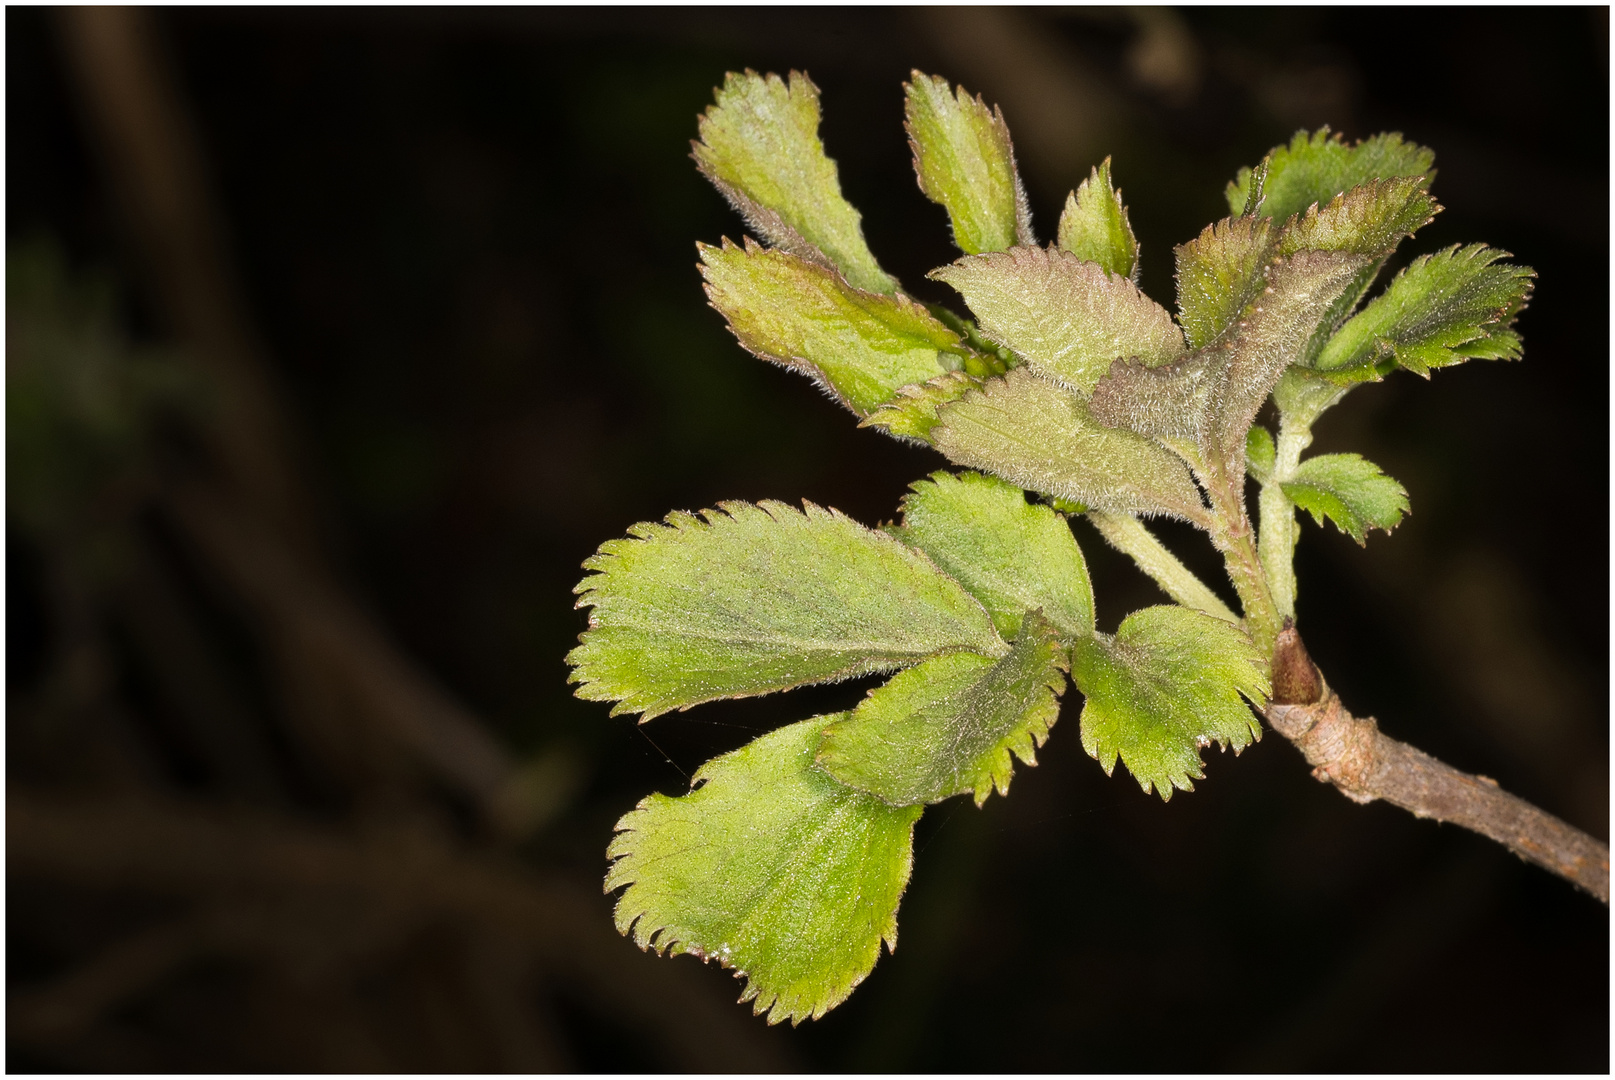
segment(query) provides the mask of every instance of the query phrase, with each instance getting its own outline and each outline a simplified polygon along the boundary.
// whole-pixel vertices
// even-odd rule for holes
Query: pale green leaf
[[[999,633],[1007,640],[1018,637],[1024,613],[1037,608],[1071,641],[1093,630],[1093,598],[1085,561],[1067,522],[1050,507],[1028,503],[1022,489],[1003,480],[973,472],[958,474],[939,472],[914,484],[903,502],[902,526],[897,535],[906,543],[924,551],[941,569],[963,585],[989,612]]]
[[[714,103],[699,120],[700,141],[692,144],[697,165],[768,244],[834,267],[855,287],[879,293],[895,292],[898,284],[883,272],[869,250],[862,233],[859,213],[843,198],[835,164],[826,156],[818,135],[820,116],[818,88],[802,73],[791,71],[788,84],[773,73],[763,77],[749,70],[743,74],[728,73]]]
[[[1517,359],[1520,339],[1508,328],[1530,296],[1534,272],[1528,267],[1498,263],[1509,253],[1479,245],[1452,248],[1416,259],[1381,294],[1341,327],[1322,349],[1315,366],[1322,371],[1348,372],[1389,360],[1420,373],[1471,358]]]
[[[618,702],[612,713],[643,712],[645,718],[719,698],[748,696],[903,667],[940,653],[966,650],[998,656],[1006,650],[983,607],[925,556],[889,536],[808,503],[804,512],[777,502],[728,502],[701,518],[685,513],[670,514],[666,524],[641,523],[630,528],[630,538],[609,541],[583,566],[596,572],[578,584],[579,606],[592,606],[590,628],[568,657],[579,698]]]
[[[877,409],[860,422],[859,426],[878,428],[894,435],[930,442],[932,430],[936,425],[940,408],[950,402],[957,400],[970,390],[980,387],[984,381],[961,371],[953,371],[921,383],[901,387],[894,398]]]
[[[1265,160],[1266,176],[1256,214],[1282,221],[1316,203],[1326,203],[1342,192],[1376,179],[1411,176],[1433,177],[1434,151],[1405,141],[1399,133],[1383,133],[1349,146],[1325,126],[1314,133],[1299,131],[1288,145],[1275,147]],[[1227,196],[1232,215],[1252,213],[1248,201],[1253,169],[1242,168],[1235,181],[1228,185]]]
[[[627,885],[616,906],[615,925],[641,947],[717,961],[747,981],[741,998],[772,1023],[817,1018],[846,999],[877,962],[882,941],[896,947],[896,911],[912,867],[912,829],[923,808],[895,808],[834,781],[813,763],[825,717],[790,725],[707,763],[694,777],[695,790],[677,799],[653,794],[618,821],[607,855],[613,860],[604,885],[608,892]]]
[[[1215,341],[1236,322],[1240,314],[1265,286],[1265,271],[1272,252],[1272,223],[1263,217],[1235,217],[1207,226],[1196,239],[1175,248],[1179,317],[1190,345],[1199,349]]]
[[[1106,510],[1172,515],[1204,523],[1204,504],[1187,466],[1175,455],[1149,439],[1128,431],[1106,427],[1094,420],[1080,397],[1022,367],[941,408],[938,425],[930,431],[934,445],[955,463],[998,475],[1024,488]]]
[[[1237,752],[1261,736],[1261,725],[1242,697],[1262,708],[1269,692],[1265,660],[1243,631],[1219,619],[1181,607],[1163,605],[1137,611],[1124,620],[1113,639],[1097,635],[1078,644],[1073,657],[1072,678],[1086,698],[1080,722],[1083,747],[1111,774],[1118,757],[1147,793],[1153,788],[1168,800],[1174,788],[1193,791],[1191,780],[1203,778],[1200,751],[1214,741]]]
[[[1299,507],[1310,512],[1320,526],[1326,517],[1361,545],[1365,542],[1368,528],[1379,528],[1388,532],[1397,525],[1409,509],[1407,492],[1399,483],[1382,472],[1378,466],[1355,454],[1343,453],[1316,456],[1302,461],[1291,479],[1281,485],[1286,496]]]
[[[1272,473],[1276,460],[1276,445],[1272,435],[1266,427],[1252,426],[1247,434],[1246,447],[1246,464],[1249,474],[1261,483],[1267,483]]]
[[[867,697],[850,715],[826,727],[816,760],[837,780],[897,806],[921,805],[969,791],[979,807],[995,787],[1001,796],[1007,793],[1015,758],[1035,766],[1035,749],[1043,743],[1058,714],[1069,654],[1055,627],[1035,611],[1024,613],[1024,632],[1007,655],[997,661],[967,653],[941,657],[902,672]]]
[[[856,289],[834,271],[786,252],[762,248],[748,239],[744,250],[725,239],[722,248],[698,244],[707,294],[713,307],[723,314],[742,345],[754,355],[808,374],[862,417],[893,398],[901,386],[924,382],[960,366],[969,351],[956,335],[920,305],[901,295],[889,296]]]
[[[1184,351],[1184,337],[1168,312],[1138,290],[1129,279],[1109,273],[1098,265],[1054,248],[1018,247],[1005,252],[965,257],[928,275],[953,287],[964,296],[986,338],[1011,350],[1036,370],[1086,395],[1117,357],[1136,357],[1149,366],[1169,362]]]
[[[1033,244],[1027,200],[1016,168],[1013,147],[1001,110],[988,108],[979,96],[972,98],[961,85],[954,94],[946,80],[915,71],[906,85],[905,125],[921,190],[949,212],[956,244],[968,254],[1005,250],[1017,244]]]
[[[1121,200],[1121,193],[1111,185],[1111,160],[1108,156],[1068,198],[1058,228],[1058,247],[1084,260],[1097,264],[1110,273],[1137,280],[1139,246],[1131,228],[1126,207]]]

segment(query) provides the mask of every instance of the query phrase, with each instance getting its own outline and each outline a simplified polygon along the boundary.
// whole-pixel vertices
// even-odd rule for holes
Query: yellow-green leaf
[[[1319,455],[1302,461],[1290,479],[1280,484],[1284,493],[1296,506],[1308,511],[1320,526],[1326,517],[1361,545],[1365,542],[1368,528],[1378,528],[1390,532],[1409,510],[1407,491],[1373,463],[1353,453]]]
[[[956,335],[920,305],[901,295],[888,296],[854,288],[836,272],[786,252],[762,248],[748,239],[744,249],[726,240],[721,248],[698,244],[707,294],[713,307],[723,314],[742,345],[755,355],[809,375],[862,417],[894,398],[900,387],[924,382],[959,367],[968,350]]]
[[[1137,611],[1124,620],[1114,638],[1098,635],[1077,644],[1071,676],[1086,698],[1080,722],[1083,747],[1111,775],[1118,757],[1147,793],[1154,788],[1167,800],[1175,788],[1192,792],[1191,779],[1203,778],[1200,750],[1214,741],[1238,751],[1262,736],[1260,723],[1241,697],[1262,708],[1269,692],[1264,658],[1243,631],[1226,622],[1183,607],[1163,605]]]
[[[749,696],[904,667],[941,653],[966,650],[996,656],[1007,650],[982,606],[922,554],[835,511],[805,503],[805,512],[776,502],[728,502],[701,518],[685,513],[670,514],[666,524],[641,523],[629,529],[630,538],[609,541],[583,566],[596,572],[578,584],[579,606],[591,606],[590,627],[568,658],[579,698],[618,702],[612,713],[644,712],[644,719],[720,698]]]
[[[1110,273],[1137,280],[1139,246],[1131,228],[1126,206],[1121,202],[1121,192],[1113,187],[1111,177],[1111,160],[1108,156],[1068,198],[1058,228],[1058,247],[1084,260],[1095,263]]]
[[[895,808],[834,781],[813,763],[826,717],[795,723],[707,763],[694,777],[695,790],[677,799],[653,794],[619,821],[607,855],[614,860],[604,882],[607,892],[627,886],[616,907],[615,925],[641,947],[717,961],[747,981],[741,998],[772,1023],[817,1018],[844,1000],[876,964],[882,943],[896,947],[896,911],[910,874],[913,826],[923,808]]]
[[[855,287],[882,294],[896,291],[897,283],[879,267],[861,232],[861,216],[842,195],[835,163],[826,156],[818,134],[820,117],[819,90],[804,73],[791,71],[788,84],[774,73],[763,76],[749,70],[742,74],[729,72],[715,102],[699,120],[700,141],[691,144],[699,168],[768,244],[804,257],[822,260],[839,271]]]
[[[1030,230],[1030,212],[1015,162],[1013,147],[1001,110],[988,108],[979,96],[972,98],[961,85],[954,93],[945,79],[915,71],[906,85],[905,125],[921,190],[948,211],[956,244],[968,254],[1004,250],[1014,245],[1035,243]]]
[[[1433,177],[1434,151],[1405,141],[1399,133],[1383,133],[1349,146],[1326,126],[1313,133],[1298,131],[1289,144],[1274,148],[1265,159],[1265,179],[1261,187],[1259,204],[1253,208],[1249,204],[1254,169],[1242,168],[1226,192],[1232,215],[1253,213],[1283,221],[1317,203],[1326,203],[1337,195],[1372,180],[1422,175],[1428,183]]]
[[[1069,653],[1056,628],[1035,611],[1024,613],[1024,631],[1007,655],[998,660],[966,653],[941,657],[900,673],[868,696],[852,713],[827,727],[816,759],[836,779],[895,806],[921,805],[969,791],[979,807],[994,789],[1006,795],[1013,772],[1012,755],[1030,766],[1058,715]]]

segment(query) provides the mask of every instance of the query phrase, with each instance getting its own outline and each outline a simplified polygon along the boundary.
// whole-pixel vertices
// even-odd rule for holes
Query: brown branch
[[[1609,846],[1500,788],[1493,779],[1464,773],[1380,732],[1375,719],[1353,717],[1326,684],[1292,625],[1280,632],[1273,658],[1273,697],[1266,714],[1271,726],[1299,748],[1319,781],[1329,783],[1359,804],[1382,799],[1420,816],[1460,825],[1505,845],[1522,858],[1563,877],[1608,903],[1610,873]]]

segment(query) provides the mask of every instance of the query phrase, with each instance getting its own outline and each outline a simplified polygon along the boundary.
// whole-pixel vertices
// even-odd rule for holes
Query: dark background
[[[700,762],[780,723],[851,705],[860,683],[703,708],[644,727],[570,696],[562,658],[586,623],[570,595],[583,558],[632,523],[729,499],[807,498],[875,524],[942,458],[865,430],[802,379],[744,355],[701,295],[693,245],[745,230],[686,157],[696,118],[727,69],[808,70],[823,92],[823,137],[878,258],[921,298],[950,298],[923,273],[953,257],[943,213],[917,191],[901,130],[902,82],[912,66],[946,75],[1004,107],[1042,236],[1052,234],[1065,193],[1108,153],[1143,246],[1143,288],[1171,298],[1171,247],[1224,213],[1223,183],[1298,128],[1328,123],[1352,139],[1391,128],[1436,149],[1442,213],[1408,249],[1484,240],[1538,269],[1522,364],[1482,363],[1360,389],[1320,424],[1316,450],[1359,450],[1408,487],[1413,515],[1363,548],[1307,522],[1299,552],[1300,622],[1314,657],[1354,712],[1602,837],[1608,837],[1608,14],[1606,9],[603,10],[162,10],[150,37],[194,134],[239,292],[311,508],[305,556],[402,663],[493,734],[508,769],[541,792],[515,826],[489,826],[483,796],[387,742],[385,710],[297,682],[277,597],[255,599],[217,569],[174,500],[187,483],[229,487],[201,421],[160,417],[138,494],[94,518],[150,571],[86,571],[65,534],[11,518],[7,533],[10,1069],[819,1069],[945,1071],[1608,1071],[1608,909],[1487,841],[1380,804],[1360,808],[1310,778],[1297,752],[1273,735],[1238,758],[1211,752],[1200,788],[1165,805],[1080,752],[1073,692],[1038,766],[978,812],[956,799],[927,813],[901,918],[902,946],[833,1014],[792,1031],[749,1019],[726,972],[642,956],[609,932],[610,899],[596,893],[612,822],[651,789],[677,794]],[[213,376],[160,282],[163,270],[51,9],[7,9],[7,244],[49,236],[75,271],[114,282],[131,342],[168,347]],[[474,901],[432,904],[432,875],[331,885],[297,860],[225,872],[276,835],[329,853],[338,878],[397,832],[456,866],[490,867],[516,896],[547,896],[572,916],[479,915]],[[1105,629],[1160,594],[1080,523]],[[1166,535],[1211,580],[1216,562],[1189,532]],[[74,641],[109,674],[91,686],[69,663]],[[166,638],[149,618],[174,610]]]

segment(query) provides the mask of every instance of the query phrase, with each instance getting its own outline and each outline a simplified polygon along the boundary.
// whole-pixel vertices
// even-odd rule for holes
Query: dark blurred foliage
[[[1608,836],[1608,13],[1600,9],[973,9],[189,10],[157,12],[154,37],[193,119],[251,321],[278,382],[312,506],[313,543],[345,616],[274,583],[256,594],[220,569],[206,515],[166,487],[210,475],[196,421],[165,413],[133,487],[118,455],[95,492],[65,473],[55,497],[75,525],[41,524],[18,501],[38,472],[18,418],[24,303],[8,281],[9,1066],[14,1069],[586,1069],[1608,1071],[1608,909],[1475,835],[1345,799],[1310,779],[1297,753],[1274,736],[1237,758],[1211,753],[1200,789],[1163,804],[1081,754],[1072,699],[1039,764],[979,812],[954,799],[923,819],[898,951],[829,1018],[791,1030],[748,1018],[725,972],[641,956],[609,931],[610,898],[594,895],[612,822],[651,789],[677,794],[697,764],[783,722],[849,706],[861,684],[709,706],[640,727],[570,697],[562,658],[585,624],[571,596],[584,557],[634,522],[727,499],[807,498],[877,523],[940,457],[863,430],[804,380],[746,357],[702,299],[693,246],[744,229],[686,158],[696,116],[727,69],[808,70],[824,92],[824,139],[879,258],[922,298],[948,299],[923,273],[952,257],[944,215],[917,192],[901,130],[901,83],[913,66],[947,75],[1004,106],[1043,234],[1086,169],[1109,153],[1144,247],[1143,287],[1169,300],[1172,247],[1224,212],[1222,184],[1298,127],[1328,123],[1353,138],[1392,128],[1436,149],[1443,213],[1408,249],[1484,240],[1539,270],[1522,364],[1482,363],[1358,390],[1322,423],[1316,449],[1361,451],[1408,487],[1414,515],[1364,548],[1307,523],[1299,552],[1301,623],[1311,651],[1351,709],[1458,767],[1479,772],[1600,837]],[[7,9],[7,242],[54,237],[75,275],[119,282],[115,350],[198,349],[156,287],[133,204],[64,53],[60,12]],[[351,625],[369,627],[385,657],[493,731],[527,809],[498,829],[454,772],[386,764],[429,749],[342,739],[348,699],[305,686],[292,659],[323,649],[340,671]],[[1080,524],[1105,626],[1158,597],[1152,586]],[[422,839],[415,877],[388,868],[388,828]],[[306,616],[335,643],[285,652],[281,628]],[[88,534],[120,536],[133,555],[111,563],[84,555]],[[1165,531],[1208,580],[1221,575],[1195,535]],[[408,919],[411,891],[446,899]]]

